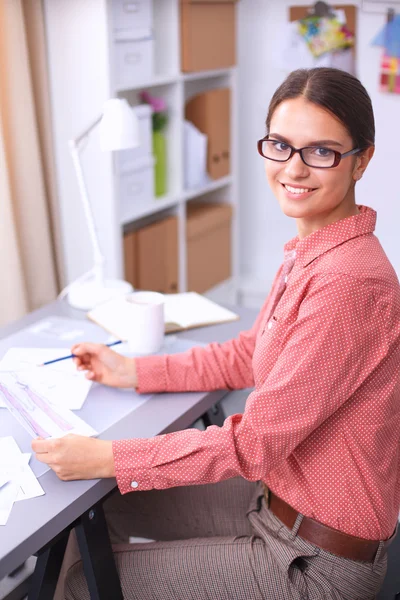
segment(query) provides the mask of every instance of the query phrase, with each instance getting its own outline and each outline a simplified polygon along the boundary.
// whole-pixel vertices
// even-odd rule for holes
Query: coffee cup
[[[130,305],[127,311],[126,338],[128,343],[129,351],[135,354],[143,355],[156,353],[160,350],[163,344],[165,327],[164,320],[164,297],[161,293],[149,291],[138,291],[126,296],[126,302]]]

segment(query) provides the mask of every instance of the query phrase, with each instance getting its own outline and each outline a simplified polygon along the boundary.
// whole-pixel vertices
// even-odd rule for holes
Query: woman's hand
[[[134,359],[122,356],[115,352],[105,345],[90,343],[81,343],[73,346],[71,352],[77,357],[73,359],[78,369],[87,371],[86,375],[87,379],[113,387],[126,388],[135,388],[137,384],[136,370]]]
[[[80,479],[86,479],[107,478],[115,476],[115,469],[112,448],[112,442],[78,435],[70,434],[61,438],[44,439],[38,438],[32,441],[32,449],[36,454],[36,458],[41,462],[47,464],[57,475],[62,480],[66,481]]]

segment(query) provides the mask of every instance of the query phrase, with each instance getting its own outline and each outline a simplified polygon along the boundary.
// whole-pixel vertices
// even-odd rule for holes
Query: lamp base
[[[67,301],[72,307],[83,310],[89,310],[100,304],[118,296],[130,293],[134,290],[131,284],[122,280],[111,279],[104,281],[102,285],[93,280],[85,282],[73,284],[68,292]]]

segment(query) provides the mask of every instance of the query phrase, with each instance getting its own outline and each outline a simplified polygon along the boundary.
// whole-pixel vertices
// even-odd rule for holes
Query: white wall
[[[280,26],[288,19],[289,6],[305,4],[304,0],[240,0],[238,13],[239,109],[240,126],[239,135],[241,250],[241,270],[244,277],[244,301],[257,306],[268,291],[274,274],[282,259],[283,244],[297,233],[294,222],[282,214],[274,197],[268,187],[263,170],[263,161],[256,151],[256,140],[264,135],[266,112],[272,95],[287,73],[276,66],[276,48],[282,45]],[[370,46],[370,42],[386,21],[384,14],[367,14],[358,9],[357,51],[357,74],[371,95],[376,119],[376,153],[363,179],[357,186],[357,203],[368,205],[378,211],[377,234],[396,271],[400,276],[400,183],[396,179],[400,172],[400,151],[395,151],[400,139],[400,95],[381,94],[378,90],[379,68],[382,49]],[[349,4],[340,1],[335,4]]]

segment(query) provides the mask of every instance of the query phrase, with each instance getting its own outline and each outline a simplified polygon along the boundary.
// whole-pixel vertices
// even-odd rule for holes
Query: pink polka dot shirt
[[[214,343],[182,354],[137,359],[139,392],[190,391],[255,387],[246,402],[244,413],[229,416],[222,427],[211,426],[205,431],[193,429],[158,436],[151,439],[131,439],[112,442],[118,486],[122,493],[216,482],[239,475],[251,481],[262,480],[276,494],[300,512],[343,532],[368,539],[386,539],[392,534],[398,517],[400,501],[400,286],[396,275],[374,233],[377,213],[361,205],[359,214],[328,225],[301,240],[296,237],[285,245],[285,259],[276,276],[271,291],[252,329],[223,344]]]

